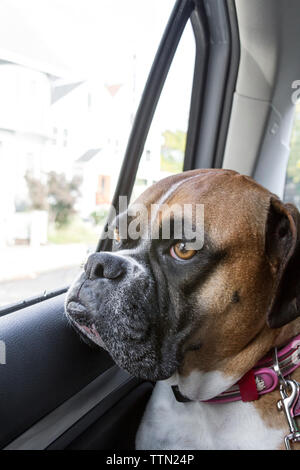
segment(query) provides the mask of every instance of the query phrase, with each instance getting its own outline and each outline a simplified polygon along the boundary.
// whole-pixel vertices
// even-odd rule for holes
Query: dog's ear
[[[270,200],[270,205],[267,219],[266,234],[266,254],[275,277],[274,294],[267,317],[267,323],[272,328],[278,328],[293,320],[300,315],[300,215],[296,207],[291,204],[284,204],[274,196]]]

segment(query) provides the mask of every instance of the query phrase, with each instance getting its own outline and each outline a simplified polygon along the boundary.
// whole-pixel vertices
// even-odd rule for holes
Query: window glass
[[[189,114],[190,102],[194,69],[195,53],[195,41],[190,20],[186,26],[176,52],[159,101],[149,132],[139,166],[132,195],[131,200],[135,200],[144,190],[155,182],[163,178],[175,173],[181,172],[183,168]]]
[[[0,5],[0,283],[0,307],[68,285],[73,280],[88,252],[94,250],[107,214],[108,206],[112,199],[127,141],[139,100],[162,34],[174,4],[173,0],[22,0],[11,0]],[[153,150],[150,146],[145,160],[151,164]]]
[[[290,148],[290,154],[287,168],[285,190],[284,197],[284,201],[292,203],[296,205],[300,211],[300,100],[296,105],[294,122],[291,139]]]

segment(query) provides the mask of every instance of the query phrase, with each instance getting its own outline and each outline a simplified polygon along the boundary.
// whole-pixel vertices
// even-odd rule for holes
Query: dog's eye
[[[118,228],[116,227],[114,230],[114,240],[118,243],[120,243],[121,239]]]
[[[179,242],[172,246],[170,250],[170,253],[173,258],[183,260],[187,260],[191,258],[196,254],[196,250],[186,249],[185,243],[181,242]]]

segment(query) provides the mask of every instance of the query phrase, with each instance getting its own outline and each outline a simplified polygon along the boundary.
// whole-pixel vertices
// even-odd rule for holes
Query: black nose
[[[86,273],[89,279],[93,280],[97,278],[115,279],[119,277],[125,273],[126,269],[124,260],[118,256],[110,253],[103,252],[101,253],[94,253],[90,255],[84,267]]]

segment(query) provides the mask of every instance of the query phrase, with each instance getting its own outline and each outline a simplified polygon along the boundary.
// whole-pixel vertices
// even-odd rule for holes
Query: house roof
[[[51,80],[51,104],[53,104],[60,99],[64,97],[64,96],[72,91],[77,87],[81,85],[85,81],[71,82],[62,82],[59,80]]]
[[[113,98],[117,93],[121,87],[123,85],[121,84],[105,84],[105,86],[108,91]]]
[[[87,151],[76,160],[76,163],[80,163],[87,162],[94,158],[101,150],[101,148],[96,148],[98,149],[90,149]]]

